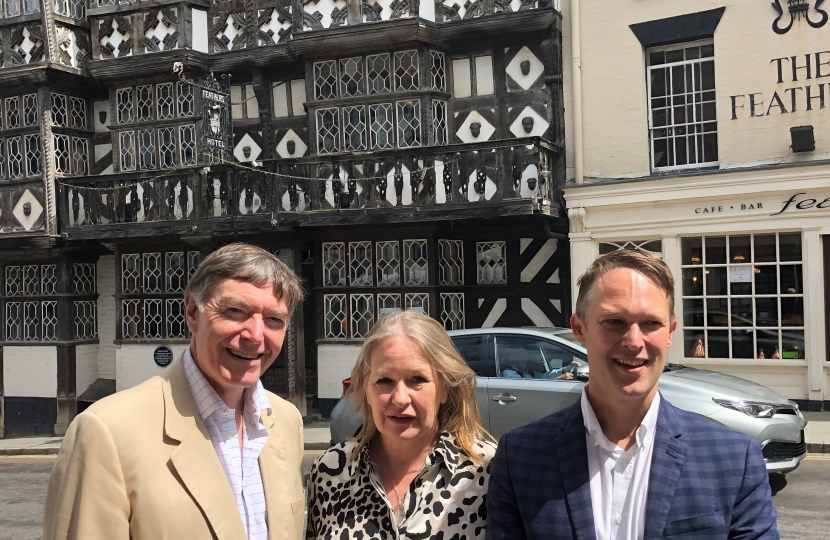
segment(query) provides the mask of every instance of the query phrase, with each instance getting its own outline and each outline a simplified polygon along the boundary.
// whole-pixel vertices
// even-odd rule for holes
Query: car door
[[[490,433],[495,437],[499,437],[504,433],[567,407],[579,398],[584,382],[571,379],[556,379],[572,361],[586,362],[584,355],[556,342],[539,337],[508,334],[494,334],[494,349],[496,364],[496,376],[488,381]]]
[[[479,334],[475,335],[453,336],[452,341],[461,355],[476,374],[476,398],[480,411],[482,424],[486,430],[490,431],[488,388],[490,378],[495,376],[496,371],[494,358],[492,350],[492,336],[488,334]]]

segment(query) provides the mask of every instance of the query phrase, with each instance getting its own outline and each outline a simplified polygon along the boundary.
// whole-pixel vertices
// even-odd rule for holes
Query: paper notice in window
[[[730,283],[751,283],[753,276],[753,271],[752,267],[748,266],[734,266],[730,268]]]

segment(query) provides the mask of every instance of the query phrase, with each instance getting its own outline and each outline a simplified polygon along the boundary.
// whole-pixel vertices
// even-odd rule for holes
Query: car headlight
[[[743,413],[755,418],[771,418],[774,414],[776,409],[776,405],[760,402],[756,402],[741,400],[733,400],[713,398],[713,401],[724,407],[732,409]]]

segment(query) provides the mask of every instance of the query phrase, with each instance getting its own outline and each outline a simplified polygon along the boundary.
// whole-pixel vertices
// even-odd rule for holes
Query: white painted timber
[[[114,344],[116,333],[116,326],[119,322],[116,318],[115,282],[116,278],[114,255],[104,255],[99,258],[97,265],[98,292],[99,296],[97,301],[98,331],[99,338],[97,368],[98,378],[111,379],[116,379],[116,348]]]

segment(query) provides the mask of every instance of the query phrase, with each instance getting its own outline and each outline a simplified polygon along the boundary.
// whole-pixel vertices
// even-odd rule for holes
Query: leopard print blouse
[[[484,458],[479,464],[473,461],[457,447],[453,436],[445,432],[440,435],[435,450],[428,455],[423,469],[413,481],[404,499],[405,517],[399,525],[395,523],[392,506],[383,488],[378,470],[369,455],[368,446],[364,446],[356,460],[350,459],[357,442],[349,441],[335,445],[317,459],[312,467],[308,489],[308,538],[321,539],[390,540],[394,539],[477,540],[484,538],[486,518],[486,495],[490,473],[490,462],[495,452],[495,445],[489,442],[477,441],[474,450]]]

